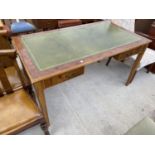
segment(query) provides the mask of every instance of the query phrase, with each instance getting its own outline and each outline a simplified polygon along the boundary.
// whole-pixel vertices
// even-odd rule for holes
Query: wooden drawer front
[[[144,51],[146,47],[147,46],[141,46],[143,47],[139,47],[135,49],[131,50],[121,54],[114,56],[115,59],[120,61],[125,59],[126,58],[139,53],[140,52]]]
[[[84,67],[80,67],[80,68],[70,71],[64,73],[53,77],[44,81],[44,84],[46,88],[50,87],[63,82],[65,81],[73,78],[83,74],[84,72]]]

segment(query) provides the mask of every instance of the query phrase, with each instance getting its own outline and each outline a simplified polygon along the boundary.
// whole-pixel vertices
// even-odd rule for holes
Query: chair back
[[[28,22],[32,20],[19,19],[4,19],[2,20],[4,24],[8,26],[10,29],[13,22],[14,23],[21,21],[28,21]]]
[[[14,92],[13,91],[13,89],[10,82],[9,81],[6,71],[7,67],[14,66],[18,74],[20,80],[23,86],[24,86],[24,81],[21,73],[16,60],[16,51],[13,49],[9,50],[0,50],[0,82],[3,88],[3,91],[0,87],[0,96],[2,96],[6,94]]]
[[[82,23],[83,22],[79,19],[65,19],[61,20],[58,20],[58,26],[59,28],[63,28],[73,26],[81,25]]]
[[[16,22],[16,19],[3,19],[4,24],[8,26],[10,28],[11,28],[11,24],[14,22]]]

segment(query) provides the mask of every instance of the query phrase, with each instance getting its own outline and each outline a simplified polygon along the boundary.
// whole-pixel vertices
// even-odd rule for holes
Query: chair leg
[[[32,87],[32,85],[28,85],[30,86],[27,86],[27,90],[29,94],[35,102],[37,102],[36,97],[34,91]]]
[[[106,63],[106,66],[108,66],[111,61],[112,57],[110,57]]]
[[[40,125],[42,129],[43,130],[45,135],[50,135],[50,132],[48,130],[48,125],[45,123],[43,123]]]

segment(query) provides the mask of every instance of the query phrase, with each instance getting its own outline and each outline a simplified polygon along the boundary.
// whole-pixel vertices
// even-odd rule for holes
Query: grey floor
[[[63,134],[118,134],[124,134],[128,129],[155,109],[155,75],[151,73],[147,74],[144,69],[138,72],[132,84],[127,87],[124,84],[128,76],[130,69],[129,67],[122,64],[113,60],[108,68],[105,65],[106,60],[96,63],[87,66],[85,69],[85,74],[83,75],[58,85],[50,88],[45,91],[46,97],[49,116],[51,124],[49,129],[52,135]],[[39,135],[43,133],[39,125],[38,125],[21,133],[21,134],[28,135],[32,134]]]

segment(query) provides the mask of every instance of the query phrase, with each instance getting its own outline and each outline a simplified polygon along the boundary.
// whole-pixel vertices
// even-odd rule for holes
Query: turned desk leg
[[[43,81],[39,81],[41,82],[34,83],[34,87],[38,98],[40,105],[39,103],[40,107],[40,108],[44,116],[46,123],[48,127],[50,126],[50,122],[49,121],[47,109],[45,97],[44,92],[45,87],[44,86],[44,82]]]
[[[135,76],[137,71],[138,65],[139,65],[142,58],[144,54],[145,50],[141,52],[140,52],[137,57],[132,67],[127,81],[125,85],[127,86],[131,83]]]

